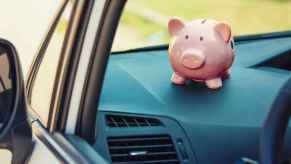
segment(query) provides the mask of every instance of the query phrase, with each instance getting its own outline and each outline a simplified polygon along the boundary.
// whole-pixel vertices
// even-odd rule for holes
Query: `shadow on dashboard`
[[[286,70],[291,71],[291,50],[289,50],[279,55],[274,56],[274,57],[267,60],[255,66],[258,67],[271,67],[275,68],[282,69]]]

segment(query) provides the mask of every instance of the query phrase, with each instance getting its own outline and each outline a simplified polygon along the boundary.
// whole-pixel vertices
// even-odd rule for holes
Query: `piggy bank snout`
[[[205,62],[205,56],[201,51],[193,49],[191,49],[186,51],[182,54],[181,58],[181,62],[183,66],[189,69],[197,69],[203,66]]]

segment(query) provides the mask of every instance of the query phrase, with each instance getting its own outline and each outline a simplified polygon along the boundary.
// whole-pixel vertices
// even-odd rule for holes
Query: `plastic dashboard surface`
[[[191,82],[186,86],[176,86],[171,84],[170,79],[172,71],[168,61],[167,53],[167,49],[161,50],[144,51],[123,53],[119,55],[111,55],[107,69],[99,107],[99,110],[103,112],[113,112],[151,115],[156,116],[167,117],[177,121],[184,130],[191,143],[191,146],[196,155],[198,163],[226,163],[233,162],[242,156],[256,159],[258,153],[259,135],[260,129],[277,94],[282,85],[291,75],[288,69],[280,69],[270,66],[264,66],[263,63],[279,56],[290,55],[291,45],[291,37],[236,42],[236,55],[234,64],[231,70],[231,78],[223,82],[224,87],[217,91],[207,89],[204,84]],[[291,152],[291,137],[288,132],[289,137],[286,148]]]

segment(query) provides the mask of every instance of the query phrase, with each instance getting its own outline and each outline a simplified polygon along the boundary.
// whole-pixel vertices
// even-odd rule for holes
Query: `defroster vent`
[[[132,116],[114,115],[106,115],[106,122],[107,126],[112,127],[144,127],[159,126],[163,126],[163,125],[160,120],[153,118],[140,117]]]

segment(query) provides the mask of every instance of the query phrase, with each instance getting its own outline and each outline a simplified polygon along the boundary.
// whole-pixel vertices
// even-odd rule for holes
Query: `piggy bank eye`
[[[203,41],[204,39],[201,35],[200,37],[200,41]]]
[[[185,35],[185,39],[189,39],[189,35]]]

